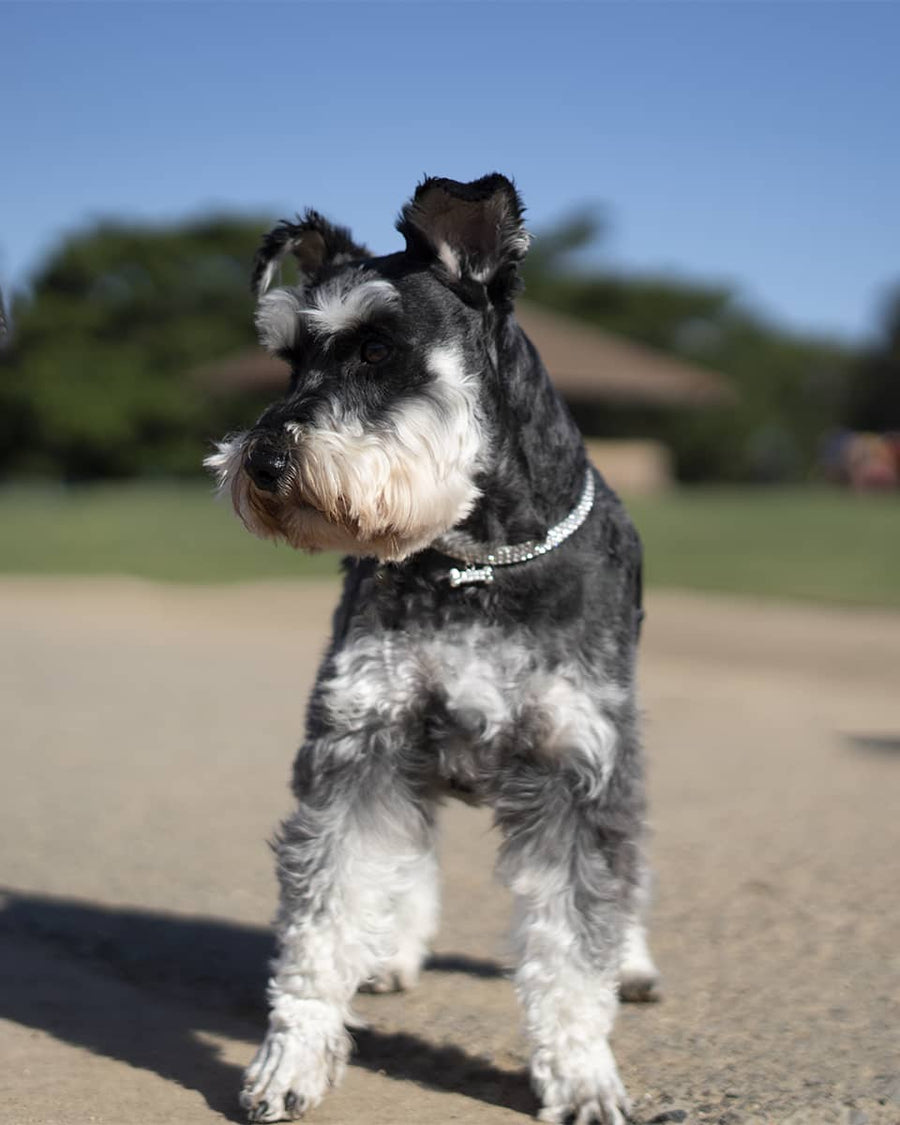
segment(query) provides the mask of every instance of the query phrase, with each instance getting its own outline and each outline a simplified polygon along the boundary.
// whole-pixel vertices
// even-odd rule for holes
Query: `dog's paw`
[[[661,998],[660,978],[658,972],[645,970],[629,971],[624,971],[620,974],[619,987],[619,995],[623,1001],[631,1003],[657,1003]]]
[[[309,1033],[303,1027],[270,1031],[245,1074],[240,1103],[247,1113],[249,1122],[271,1122],[298,1119],[320,1102],[328,1089],[340,1080],[349,1051],[349,1038],[342,1027],[339,1034],[326,1037],[318,1033]]]
[[[647,946],[645,935],[642,926],[632,925],[626,933],[619,970],[619,995],[622,1000],[628,1002],[654,1002],[660,999],[660,976]]]
[[[603,1042],[591,1045],[589,1058],[552,1060],[542,1053],[533,1061],[532,1071],[536,1086],[543,1103],[538,1119],[558,1125],[626,1125],[631,1111],[630,1103],[618,1073],[613,1055],[607,1043]]]
[[[418,936],[414,935],[406,940],[401,940],[400,947],[385,965],[372,977],[361,985],[360,991],[374,993],[388,993],[412,990],[419,982],[422,967],[427,953],[427,946]]]
[[[418,976],[408,977],[394,970],[386,969],[364,982],[360,987],[359,992],[382,994],[406,991],[416,986]]]
[[[419,982],[422,958],[417,958],[404,963],[399,961],[390,963],[379,972],[360,986],[360,991],[371,993],[386,993],[408,991],[416,987]]]

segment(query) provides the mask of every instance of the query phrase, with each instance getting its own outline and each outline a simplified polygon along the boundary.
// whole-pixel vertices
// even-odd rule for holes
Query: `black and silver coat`
[[[270,1030],[246,1077],[242,1102],[255,1122],[297,1117],[320,1100],[347,1060],[349,1004],[358,986],[406,987],[414,983],[437,922],[435,805],[449,795],[492,806],[503,840],[499,871],[517,897],[517,985],[533,1047],[532,1074],[548,1120],[621,1124],[628,1105],[608,1043],[619,989],[646,994],[656,978],[640,922],[644,880],[641,847],[644,804],[633,673],[641,613],[641,546],[621,504],[588,462],[580,435],[513,314],[519,264],[528,247],[520,201],[510,181],[496,174],[468,184],[433,178],[420,185],[398,222],[407,249],[377,258],[314,212],[275,228],[263,243],[255,270],[260,338],[292,366],[290,390],[247,432],[224,441],[209,462],[250,530],[303,548],[346,551],[344,591],[309,707],[306,737],[293,769],[298,808],[279,834],[280,950],[270,985]],[[596,497],[584,523],[556,548],[528,562],[494,568],[491,581],[452,586],[444,536],[453,528],[490,547],[542,539],[575,508],[591,473]],[[299,262],[299,284],[270,289],[279,261],[288,252]]]

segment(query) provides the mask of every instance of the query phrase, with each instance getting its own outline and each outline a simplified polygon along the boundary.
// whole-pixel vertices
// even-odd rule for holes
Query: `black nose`
[[[287,464],[287,455],[284,448],[262,437],[253,443],[244,459],[244,468],[253,482],[262,492],[275,492]]]

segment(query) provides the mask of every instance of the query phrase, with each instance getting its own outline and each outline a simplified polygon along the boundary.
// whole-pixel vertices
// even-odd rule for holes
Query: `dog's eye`
[[[363,343],[360,350],[360,357],[363,363],[370,365],[378,365],[386,361],[392,353],[391,347],[386,343],[380,340],[372,339]]]

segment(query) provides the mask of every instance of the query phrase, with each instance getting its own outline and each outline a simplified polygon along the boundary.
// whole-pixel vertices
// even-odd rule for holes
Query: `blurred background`
[[[516,177],[536,240],[527,267],[522,317],[610,479],[630,499],[648,542],[651,582],[900,605],[898,506],[900,406],[900,226],[895,219],[900,159],[893,137],[900,82],[892,54],[900,26],[896,5],[486,4],[12,4],[2,8],[4,128],[0,275],[9,330],[0,361],[0,507],[6,529],[0,561],[3,570],[113,570],[163,577],[215,580],[331,567],[243,537],[222,508],[211,505],[200,465],[212,439],[251,420],[284,382],[284,370],[255,349],[246,276],[255,245],[271,221],[312,204],[382,253],[398,246],[392,220],[423,172],[468,179],[495,168]]]
[[[664,1003],[621,1011],[614,1046],[640,1125],[900,1125],[900,896],[900,710],[900,144],[900,4],[799,2],[35,3],[0,2],[0,279],[6,324],[0,355],[0,1031],[0,1125],[236,1122],[239,1078],[259,1039],[276,883],[265,841],[291,805],[286,779],[337,592],[337,561],[254,540],[200,469],[214,439],[249,423],[286,382],[286,370],[255,348],[247,273],[259,237],[275,221],[312,205],[380,253],[399,248],[393,217],[425,173],[467,180],[497,169],[517,179],[534,237],[520,314],[605,473],[623,495],[645,541],[648,610],[640,657],[655,872],[651,943],[663,973]],[[442,815],[446,910],[429,969],[415,994],[359,998],[367,1022],[343,1087],[314,1112],[317,1125],[528,1122],[536,1112],[507,966],[508,898],[492,880],[490,813],[452,805]]]

